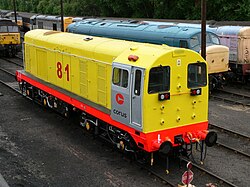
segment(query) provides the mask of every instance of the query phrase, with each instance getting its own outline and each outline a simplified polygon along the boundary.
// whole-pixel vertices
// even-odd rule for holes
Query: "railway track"
[[[227,85],[227,88],[239,90],[243,90],[249,92],[250,90],[250,84],[243,84],[239,83],[237,84],[236,82],[235,84]]]
[[[250,159],[250,150],[249,152],[250,147],[250,138],[249,136],[232,130],[224,128],[214,124],[209,124],[209,128],[214,130],[217,131],[218,135],[220,138],[217,142],[217,146],[222,147],[229,150],[241,155],[249,159]],[[230,144],[229,146],[228,140],[230,137]],[[247,146],[248,144],[249,146]],[[221,139],[223,140],[220,140]]]
[[[229,129],[225,129],[224,127],[221,127],[217,125],[213,124],[209,124],[210,127],[214,129],[220,129],[218,130],[223,131],[233,134],[235,136],[236,136],[240,137],[245,138],[249,141],[250,141],[250,137],[249,136],[242,133],[237,132]]]
[[[219,182],[215,183],[221,186],[224,185],[222,186],[227,186],[236,187],[238,186],[229,181],[210,171],[207,169],[206,169],[203,167],[195,163],[192,163],[193,167],[193,168],[198,170],[202,173],[206,173],[204,174],[214,177],[216,180],[217,178],[217,181]],[[180,158],[187,163],[190,161],[184,158]]]
[[[234,104],[239,105],[245,106],[246,107],[250,107],[250,94],[247,93],[247,91],[245,92],[240,93],[233,90],[228,90],[224,89],[226,90],[218,90],[215,92],[211,94],[210,93],[210,98],[216,99],[217,100],[221,100],[225,102]]]
[[[0,58],[2,59],[6,62],[14,64],[18,66],[19,67],[24,68],[23,64],[23,60],[21,56],[16,56],[16,57],[11,59],[5,58]]]
[[[2,69],[4,68],[0,68],[0,71],[6,73],[4,74],[8,74],[3,77],[1,75],[0,82],[0,83],[6,86],[11,89],[20,94],[22,94],[20,90],[19,91],[19,86],[15,79],[15,74],[14,76],[11,72],[7,72],[9,71]]]
[[[0,82],[4,85],[17,92],[20,94],[21,94],[20,89],[19,91],[19,86],[16,80],[15,79],[15,72],[18,66],[18,69],[22,69],[23,67],[23,65],[17,62],[13,59],[1,58],[1,61],[7,62],[9,64],[5,64],[1,63],[0,72],[2,72],[6,75],[2,76],[1,77]]]
[[[186,170],[185,165],[190,161],[188,158],[180,156],[179,159],[180,160],[176,159],[169,158],[171,159],[170,168],[170,172],[168,173],[167,174],[165,169],[166,164],[163,159],[158,156],[160,155],[156,155],[154,161],[155,165],[151,166],[147,163],[147,164],[136,161],[135,164],[136,165],[142,169],[146,170],[149,174],[155,177],[161,181],[162,181],[162,183],[172,187],[175,187],[180,184],[181,186],[181,181],[182,175]],[[208,169],[207,169],[202,165],[195,163],[197,162],[192,162],[193,167],[192,170],[195,176],[193,182],[191,183],[196,185],[194,186],[205,186],[210,185],[216,187],[238,187],[237,185],[233,184],[233,183]],[[112,146],[109,147],[113,150]]]
[[[172,181],[166,177],[169,177],[165,174],[164,173],[160,173],[159,171],[157,171],[149,166],[146,166],[139,163],[135,163],[138,164],[136,165],[144,169],[148,172],[156,177],[163,182],[163,183],[168,185],[172,187],[176,187],[178,183],[174,182],[176,181]]]
[[[162,171],[165,171],[163,167],[152,167],[147,165],[143,165],[138,163],[136,163],[139,167],[143,168],[153,175],[159,179],[165,184],[172,187],[176,187],[178,183],[181,183],[181,175],[185,170],[181,169],[184,171],[180,172],[180,168],[176,167],[174,168],[176,169],[171,168],[171,173],[167,176],[165,172]],[[201,181],[197,180],[194,181],[194,184],[201,184],[201,182],[204,186],[204,180],[207,181],[213,181],[212,183],[216,185],[217,183],[221,186],[227,186],[236,187],[236,185],[225,179],[202,167],[197,164],[193,164],[194,168],[192,170],[195,174],[196,175],[202,176],[202,180]],[[21,93],[18,89],[18,85],[15,81],[11,81],[5,82],[7,81],[0,80],[1,83],[6,86],[18,93],[21,94]],[[188,163],[188,160],[184,158],[180,159]],[[176,174],[179,176],[177,179]],[[5,72],[7,71],[2,71]],[[12,74],[7,74],[10,75]],[[199,178],[201,177],[196,177]]]
[[[138,166],[146,170],[151,174],[155,176],[159,179],[164,183],[170,186],[175,187],[179,184],[181,184],[181,179],[182,175],[186,170],[185,166],[190,160],[184,157],[180,157],[179,159],[181,159],[179,161],[175,160],[175,165],[171,167],[171,172],[168,174],[165,173],[164,167],[161,161],[161,164],[157,164],[157,166],[153,166],[145,165],[138,163],[136,163]],[[203,166],[196,163],[192,163],[193,167],[192,170],[195,176],[193,182],[191,182],[197,186],[205,186],[210,184],[215,186],[226,187],[236,187],[238,186],[234,184],[228,180],[209,170],[204,167]]]
[[[143,165],[139,163],[137,165],[145,169],[159,179],[164,183],[170,186],[177,186],[178,183],[180,183],[182,174],[185,170],[182,168],[178,168],[178,164],[174,166],[176,167],[171,168],[171,170],[170,174],[166,175],[164,167],[162,164],[157,166],[153,166]],[[193,170],[194,174],[200,176],[196,178],[195,179],[194,183],[199,186],[203,185],[204,187],[204,180],[207,181],[212,181],[213,184],[221,186],[227,186],[236,187],[236,185],[214,173],[197,164],[193,163]],[[4,85],[8,87],[18,93],[21,94],[18,83],[15,80],[15,73],[5,69],[1,67],[0,71],[7,75],[5,76],[4,80],[0,79],[0,82]],[[228,132],[226,133],[231,133],[231,135],[239,137],[246,139],[249,141],[250,137],[227,129],[222,128],[213,124],[210,124],[210,127],[219,131]],[[233,151],[244,155],[244,152],[243,154],[241,153],[242,151],[232,148]],[[185,158],[181,157],[181,161],[187,162],[189,161]],[[218,146],[225,146],[221,143],[218,143]],[[245,154],[245,156],[249,157],[250,156]],[[176,175],[180,175],[178,177],[174,176]],[[198,180],[201,179],[202,177],[202,180]],[[157,160],[156,163],[157,165]]]
[[[218,91],[221,93],[229,94],[233,96],[242,98],[246,99],[250,99],[250,93],[246,92],[238,92],[237,94],[238,89],[237,92],[235,89],[233,90],[222,89]]]
[[[0,71],[8,75],[6,76],[9,77],[8,79],[7,77],[8,81],[4,80],[3,81],[0,77],[0,83],[6,86],[19,94],[23,95],[19,89],[18,83],[15,81],[13,79],[15,76],[15,74],[3,68],[0,68]],[[167,180],[162,177],[160,178],[160,175],[158,175],[155,173],[154,175],[160,179],[162,180],[166,182],[165,183],[172,187],[176,187],[176,184],[172,183],[170,183],[172,182]],[[153,171],[152,170],[148,170],[148,171],[153,173]],[[12,80],[9,80],[10,76],[11,78],[12,76]],[[141,166],[142,168],[142,165]]]
[[[0,60],[4,62],[5,63],[1,63],[0,70],[1,71],[5,73],[14,78],[13,81],[14,82],[16,82],[15,77],[15,73],[17,69],[23,69],[23,65],[21,64],[20,60],[17,62],[16,58],[14,59],[1,58]]]
[[[15,76],[15,74],[5,69],[0,67],[0,70],[10,75]]]

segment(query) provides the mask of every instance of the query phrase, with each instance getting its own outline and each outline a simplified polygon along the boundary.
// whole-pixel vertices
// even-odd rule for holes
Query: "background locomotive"
[[[68,26],[67,31],[72,33],[87,34],[95,36],[100,36],[121,39],[158,44],[165,44],[176,47],[188,48],[197,52],[200,52],[201,48],[201,28],[190,28],[182,26],[168,25],[163,23],[157,24],[152,22],[148,23],[134,23],[124,22],[112,20],[86,19],[86,20],[73,23]],[[208,70],[210,82],[210,89],[219,88],[225,84],[225,80],[228,75],[227,73],[229,69],[229,48],[225,46],[219,45],[220,43],[219,39],[217,35],[207,30],[206,37],[206,60],[208,63]]]
[[[208,24],[206,28],[208,32],[209,31],[212,32],[218,35],[219,38],[222,45],[227,46],[229,49],[229,67],[230,69],[233,73],[233,80],[239,81],[243,83],[250,82],[250,31],[250,27],[248,26],[229,26],[223,25],[219,26],[218,23]],[[164,23],[164,24],[168,25],[192,28],[201,28],[200,24],[190,23],[181,23],[169,22],[165,22]],[[143,21],[143,23],[155,24],[159,24],[159,25],[163,24],[163,22]]]
[[[25,70],[17,70],[17,79],[24,94],[36,101],[45,105],[67,116],[74,112],[78,113],[80,117],[80,124],[97,135],[108,140],[125,152],[133,153],[137,156],[143,153],[147,155],[158,151],[166,156],[174,149],[185,149],[187,145],[194,143],[201,145],[201,154],[203,154],[204,144],[211,147],[216,141],[217,134],[213,132],[208,132],[208,107],[207,62],[197,53],[190,50],[150,44],[144,44],[133,42],[80,35],[55,31],[37,29],[29,32],[25,35]]]
[[[230,67],[235,76],[235,80],[245,83],[250,81],[250,27],[234,26],[221,26],[219,27],[208,27],[208,30],[214,31],[220,38],[220,40],[223,45],[228,46],[230,50],[230,54],[229,58],[230,62]]]
[[[210,87],[211,89],[226,84],[227,80],[236,80],[242,82],[247,82],[250,78],[249,71],[249,47],[250,43],[247,38],[249,38],[249,27],[239,26],[222,26],[226,24],[230,24],[230,22],[220,22],[208,21],[207,32],[209,36],[207,37],[208,45],[206,59],[209,64],[209,71]],[[159,27],[170,26],[179,28],[183,27],[189,30],[196,28],[200,29],[200,24],[196,21],[190,21],[185,23],[178,19],[179,22],[168,22],[147,21],[125,20],[107,20],[100,18],[95,19],[91,18],[77,17],[65,17],[64,19],[65,25],[65,30],[70,23],[81,21],[86,25],[96,28],[100,24],[106,24],[101,26],[107,29],[107,24],[104,22],[126,24],[133,24],[137,23],[153,25],[158,25]],[[30,29],[43,28],[54,30],[61,30],[60,16],[50,16],[18,12],[18,13],[23,19],[23,27],[26,31]],[[190,42],[195,41],[193,37],[188,36],[187,35],[184,42],[181,33],[175,35],[171,34],[173,38],[168,41],[164,38],[161,42],[170,45],[192,48]],[[221,49],[211,47],[212,44],[217,44],[218,37],[221,42],[221,44],[229,48],[229,64],[228,61],[228,57],[224,58],[214,51],[225,52],[226,48],[219,50]],[[140,38],[141,34],[136,34],[138,35],[132,36],[132,40],[136,40],[135,36]],[[147,42],[154,43],[155,41],[154,37]],[[0,13],[4,14],[8,13],[8,11],[0,11]],[[177,39],[179,37],[179,42],[172,42]],[[210,34],[212,31],[216,36]],[[196,46],[194,50],[199,51]],[[182,34],[186,34],[190,31],[187,31]],[[132,28],[138,32],[139,32],[136,28]],[[237,24],[237,22],[232,22],[233,24]],[[137,41],[146,41],[141,39]],[[190,41],[186,39],[189,37]],[[200,40],[195,40],[198,41],[200,44]],[[221,31],[223,28],[223,34]],[[178,33],[178,30],[174,31]],[[232,32],[229,30],[235,30]],[[107,34],[99,33],[103,35]],[[124,36],[118,36],[122,38]],[[229,71],[231,73],[225,73]]]
[[[31,30],[36,29],[44,29],[57,30],[61,30],[61,17],[59,16],[40,15],[39,15],[33,15],[30,19],[30,28]],[[64,17],[64,29],[65,31],[67,27],[71,22],[72,24],[72,17]]]
[[[250,79],[249,71],[249,44],[250,46],[249,37],[249,27],[240,26],[222,26],[226,24],[230,24],[230,22],[216,22],[208,21],[207,32],[207,47],[207,54],[206,59],[209,64],[209,71],[210,87],[211,89],[226,84],[228,80],[235,80],[245,82]],[[97,35],[93,32],[99,32],[97,27],[101,26],[106,29],[109,29],[106,27],[113,27],[107,23],[119,24],[121,28],[123,24],[134,24],[139,23],[153,25],[158,25],[163,31],[163,27],[172,26],[172,32],[176,28],[184,27],[186,31],[183,31],[177,34],[170,33],[172,38],[168,40],[165,38],[161,38],[161,43],[182,47],[192,48],[192,42],[200,44],[193,49],[199,52],[201,40],[195,40],[195,38],[200,38],[200,36],[194,37],[186,34],[191,30],[200,29],[200,25],[197,20],[192,23],[185,23],[180,20],[177,22],[166,22],[147,21],[125,20],[106,20],[101,18],[93,19],[95,18],[73,17],[64,17],[65,25],[66,30],[67,25],[74,22],[82,21],[84,27],[93,27],[91,35]],[[41,28],[45,28],[53,30],[61,30],[60,17],[57,16],[33,15],[29,13],[19,13],[23,18],[29,20],[32,16],[31,26],[29,21],[24,22],[26,29],[28,24],[31,29],[38,28],[38,20]],[[138,36],[140,41],[145,41],[140,34],[134,34],[130,36],[132,40],[137,40]],[[221,44],[229,48],[229,52],[225,52],[227,49],[219,45],[219,48],[210,46],[218,44],[218,39]],[[151,39],[147,38],[148,42],[156,43],[156,38]],[[108,37],[114,37],[114,28],[110,28],[113,36],[105,36]],[[98,33],[104,36],[111,33],[107,32],[105,33]],[[128,36],[118,36],[122,38],[128,39]],[[134,32],[142,32],[144,31],[139,31],[134,28]],[[73,25],[78,25],[78,23],[74,23]],[[80,27],[76,32],[82,29]],[[88,30],[85,32],[91,34]],[[215,33],[216,35],[211,34],[211,32]],[[233,24],[237,24],[237,22],[233,22]],[[174,32],[178,32],[177,28]],[[225,54],[221,54],[223,51]],[[229,63],[228,60],[228,55],[229,57]]]
[[[17,17],[16,15],[17,20],[17,24],[21,30],[23,26],[23,20],[21,16],[17,13]],[[7,18],[11,20],[13,21],[11,22],[15,22],[15,16],[14,12],[8,12],[5,16],[5,18]]]
[[[15,56],[20,48],[20,32],[17,24],[8,19],[0,18],[0,51],[2,51],[1,54],[3,54],[5,56],[11,56],[9,57]]]

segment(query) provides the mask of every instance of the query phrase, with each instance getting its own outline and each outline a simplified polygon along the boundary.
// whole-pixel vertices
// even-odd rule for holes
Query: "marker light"
[[[138,56],[134,55],[129,55],[128,58],[129,62],[130,61],[136,62],[139,58]]]
[[[198,89],[191,89],[191,95],[193,96],[197,95],[201,95],[202,91],[201,88],[196,88]]]
[[[159,93],[158,98],[159,101],[168,100],[170,100],[170,93]]]

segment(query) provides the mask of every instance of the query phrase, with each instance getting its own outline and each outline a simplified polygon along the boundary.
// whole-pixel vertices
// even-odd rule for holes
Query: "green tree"
[[[200,19],[201,5],[201,0],[63,0],[64,4],[64,11],[65,15],[74,16],[92,16],[115,17],[128,17],[153,18],[176,19]],[[224,20],[228,21],[235,20],[250,21],[250,0],[207,0],[207,19],[219,21]],[[43,14],[56,15],[60,14],[60,0],[16,0],[17,4],[17,11],[31,12]],[[0,8],[6,10],[13,10],[13,0],[0,0]]]
[[[0,8],[5,10],[9,10],[13,9],[13,5],[12,1],[4,0],[0,0]]]
[[[129,0],[127,1],[130,8],[133,11],[132,16],[133,17],[143,17],[148,18],[153,17],[154,8],[153,5],[152,1],[136,0]]]
[[[250,0],[240,0],[236,1],[232,0],[209,0],[207,4],[207,19],[211,19],[219,21],[223,21],[223,20],[227,21],[236,20],[249,21],[250,19],[250,15],[249,17],[250,11]]]

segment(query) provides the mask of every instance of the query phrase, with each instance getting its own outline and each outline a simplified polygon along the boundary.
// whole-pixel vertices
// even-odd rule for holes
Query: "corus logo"
[[[124,102],[124,96],[122,94],[118,93],[117,95],[116,93],[116,102],[120,105],[122,105]]]

